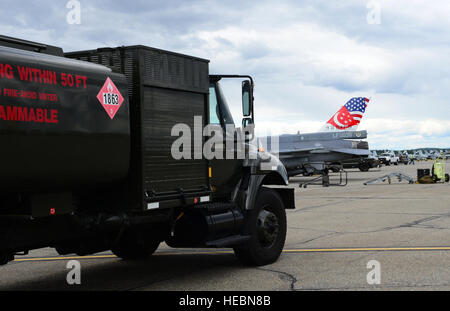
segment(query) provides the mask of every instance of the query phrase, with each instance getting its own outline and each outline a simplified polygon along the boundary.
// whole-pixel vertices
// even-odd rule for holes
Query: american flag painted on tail
[[[341,108],[325,125],[322,129],[322,131],[350,130],[356,129],[360,122],[366,110],[369,99],[364,97],[353,97],[343,106]]]

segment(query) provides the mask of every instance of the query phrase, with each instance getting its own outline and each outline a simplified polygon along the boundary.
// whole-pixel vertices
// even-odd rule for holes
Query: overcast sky
[[[315,132],[352,96],[364,96],[372,98],[360,127],[368,131],[370,147],[374,149],[401,149],[423,147],[450,148],[450,109],[448,92],[450,88],[450,1],[394,0],[354,0],[236,1],[139,0],[133,1],[81,0],[81,24],[68,24],[67,19],[67,0],[41,1],[0,0],[3,8],[0,12],[0,34],[61,46],[66,52],[100,47],[141,44],[210,59],[210,73],[235,73],[252,75],[255,80],[255,116],[258,133],[265,134]],[[235,115],[239,108],[239,89],[225,85]]]

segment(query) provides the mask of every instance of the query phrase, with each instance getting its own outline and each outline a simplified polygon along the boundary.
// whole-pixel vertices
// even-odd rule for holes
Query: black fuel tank
[[[87,62],[0,46],[0,185],[2,191],[60,189],[105,185],[121,180],[126,177],[129,168],[130,144],[129,103],[125,75],[114,73],[107,67]]]

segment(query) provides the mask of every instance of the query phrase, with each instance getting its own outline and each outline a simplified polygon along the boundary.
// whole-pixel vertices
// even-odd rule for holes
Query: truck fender
[[[257,195],[260,188],[264,185],[277,185],[286,186],[289,184],[288,179],[288,175],[286,170],[283,164],[275,157],[271,158],[272,167],[271,165],[272,170],[270,172],[261,170],[256,174],[251,174],[249,178],[248,186],[245,190],[245,200],[244,209],[247,210],[251,209],[254,207]],[[295,207],[294,189],[290,188],[271,188],[279,194],[283,202],[286,209],[294,209]]]

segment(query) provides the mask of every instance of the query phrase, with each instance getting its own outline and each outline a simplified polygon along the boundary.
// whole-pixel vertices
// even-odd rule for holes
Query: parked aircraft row
[[[377,151],[373,150],[372,153],[374,156],[379,157],[384,154],[389,153],[396,156],[411,159],[411,156],[415,160],[434,160],[439,157],[443,158],[450,159],[450,150],[438,149],[433,149],[429,150],[425,149],[419,149],[415,150],[406,151],[408,150],[399,151],[387,150],[381,151]]]

